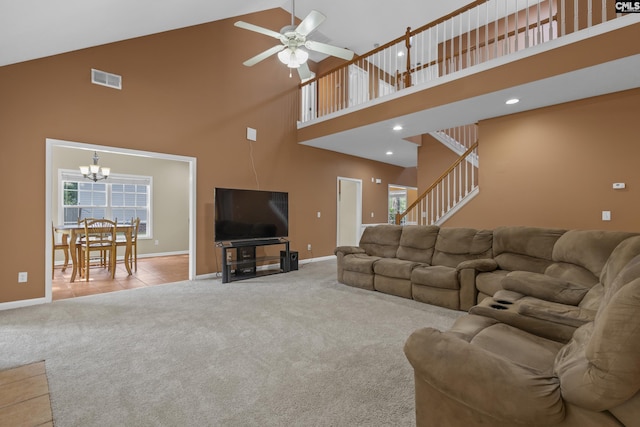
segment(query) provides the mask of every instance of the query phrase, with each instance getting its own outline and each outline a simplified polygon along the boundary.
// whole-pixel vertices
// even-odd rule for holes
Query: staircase
[[[395,223],[399,225],[439,225],[443,223],[479,193],[478,182],[478,169],[479,163],[478,152],[477,125],[467,125],[431,133],[430,135],[458,154],[458,159],[408,207],[406,211],[396,215]]]

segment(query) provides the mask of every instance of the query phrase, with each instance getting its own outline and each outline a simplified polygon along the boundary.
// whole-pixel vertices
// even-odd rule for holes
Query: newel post
[[[410,36],[411,28],[407,27],[405,36],[406,58],[406,65],[405,84],[405,88],[412,87],[411,71],[410,73],[411,67],[411,41]]]

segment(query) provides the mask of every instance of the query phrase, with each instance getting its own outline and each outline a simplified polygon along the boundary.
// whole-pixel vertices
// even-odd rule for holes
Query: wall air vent
[[[117,89],[122,89],[122,76],[94,69],[92,69],[91,72],[92,79],[92,83],[109,87]]]

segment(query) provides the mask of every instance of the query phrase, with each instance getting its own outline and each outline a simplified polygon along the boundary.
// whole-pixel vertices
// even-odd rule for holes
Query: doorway
[[[180,162],[188,167],[188,178],[185,183],[185,189],[188,193],[188,213],[185,219],[188,223],[188,274],[189,280],[195,279],[195,264],[196,260],[195,253],[195,237],[196,233],[195,208],[196,159],[192,157],[181,156],[161,153],[149,152],[83,143],[52,139],[46,138],[46,179],[45,228],[46,232],[45,249],[45,271],[49,272],[54,261],[50,249],[52,244],[51,225],[57,218],[53,218],[53,195],[58,191],[54,191],[54,175],[59,174],[54,169],[54,151],[60,149],[74,149],[86,152],[88,156],[94,151],[129,157],[137,157],[137,161],[141,163],[146,159],[159,159],[171,162]],[[46,274],[45,293],[45,302],[52,302],[52,282],[50,274]]]
[[[362,218],[362,180],[350,178],[338,177],[337,182],[337,246],[357,246],[360,238]]]
[[[396,213],[398,214],[406,211],[409,206],[417,200],[417,188],[399,185],[390,184],[388,187],[388,223],[395,224]],[[405,226],[405,218],[403,218],[401,224]]]

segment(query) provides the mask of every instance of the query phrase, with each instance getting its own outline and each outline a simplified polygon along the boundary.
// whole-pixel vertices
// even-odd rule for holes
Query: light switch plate
[[[611,219],[611,211],[602,211],[602,220],[605,221],[610,221]]]

